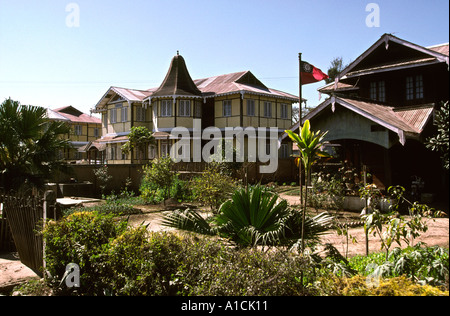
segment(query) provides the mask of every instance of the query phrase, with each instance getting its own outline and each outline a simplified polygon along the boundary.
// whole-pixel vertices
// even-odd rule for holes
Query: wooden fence
[[[21,262],[27,266],[37,274],[43,277],[44,257],[44,247],[42,235],[40,233],[43,224],[49,213],[55,214],[56,197],[51,190],[45,194],[43,199],[39,197],[23,197],[4,195],[0,195],[0,204],[2,204],[2,218],[7,220],[7,226],[2,221],[1,234],[7,236],[8,225]],[[5,236],[5,241],[9,238]]]

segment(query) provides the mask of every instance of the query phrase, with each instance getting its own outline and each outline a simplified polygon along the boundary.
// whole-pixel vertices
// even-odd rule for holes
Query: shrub
[[[236,189],[238,185],[237,181],[228,174],[221,170],[221,164],[214,162],[209,163],[202,175],[192,179],[191,184],[192,192],[195,199],[210,207],[214,212],[218,209],[220,205],[230,197],[232,192]]]
[[[85,294],[91,295],[101,293],[106,286],[101,282],[110,272],[105,265],[105,252],[109,245],[110,240],[116,238],[126,230],[127,223],[123,221],[118,221],[110,214],[100,214],[96,212],[77,212],[68,216],[57,222],[49,221],[43,232],[44,239],[46,243],[46,268],[51,277],[52,284],[57,291],[67,295],[70,291],[64,287],[59,287],[59,283],[62,282],[65,271],[66,265],[70,263],[75,263],[79,265],[80,269],[80,277],[81,287],[79,291]],[[105,276],[100,279],[99,276]]]
[[[173,165],[173,162],[169,156],[158,159],[154,159],[152,163],[144,167],[142,180],[140,190],[143,197],[151,202],[153,202],[157,193],[162,194],[162,199],[164,200],[170,197],[170,189],[175,178],[175,173],[171,169]]]
[[[322,290],[328,295],[351,296],[447,296],[449,295],[448,291],[443,291],[438,288],[428,285],[423,285],[417,284],[408,279],[404,276],[386,279],[381,279],[374,283],[366,277],[361,275],[350,278],[330,277],[321,279]]]

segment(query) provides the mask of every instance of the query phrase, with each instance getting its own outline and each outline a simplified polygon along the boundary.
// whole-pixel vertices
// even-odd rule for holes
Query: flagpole
[[[299,53],[299,104],[299,135],[301,130],[302,124],[302,88],[301,73],[301,69],[302,53]],[[300,193],[299,198],[300,196],[300,207],[302,207],[303,203],[303,192],[302,187],[303,189],[302,180],[302,162],[300,157],[299,159],[299,179]],[[300,151],[300,147],[299,150],[299,154],[301,155]]]

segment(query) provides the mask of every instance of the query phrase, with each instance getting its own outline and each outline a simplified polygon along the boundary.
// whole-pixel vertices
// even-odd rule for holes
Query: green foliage
[[[449,170],[449,117],[449,102],[447,101],[442,103],[440,110],[436,114],[434,123],[437,127],[438,131],[436,136],[428,138],[426,141],[426,147],[432,150],[440,153],[443,163],[445,169]]]
[[[299,157],[303,164],[305,171],[306,179],[310,179],[311,173],[312,165],[317,162],[319,158],[330,157],[327,153],[322,151],[321,148],[323,144],[324,137],[326,136],[327,132],[322,133],[320,130],[316,132],[310,130],[310,123],[307,119],[300,131],[300,134],[296,134],[290,130],[285,131],[291,139],[293,141],[297,144],[300,152],[300,157]],[[308,190],[306,190],[305,199],[304,197],[303,215],[302,224],[305,224],[305,219],[306,207],[308,200]],[[305,249],[304,239],[303,234],[301,237],[302,242],[301,247],[302,253]],[[302,234],[305,231],[302,227]]]
[[[128,154],[134,150],[134,148],[141,148],[145,145],[151,144],[155,142],[153,135],[153,133],[147,128],[143,126],[133,126],[130,131],[130,133],[128,136],[128,140],[125,144],[121,146],[121,149],[124,154]]]
[[[427,232],[428,227],[425,219],[430,218],[434,216],[438,216],[441,212],[428,207],[427,205],[416,203],[411,203],[403,197],[405,189],[399,186],[392,186],[388,188],[388,192],[391,196],[392,201],[397,201],[393,205],[391,213],[383,214],[376,208],[377,204],[372,202],[376,200],[379,194],[377,190],[373,190],[373,185],[365,187],[361,192],[361,196],[370,199],[372,206],[371,211],[362,216],[365,231],[379,236],[381,240],[381,246],[386,252],[386,258],[388,257],[391,246],[396,243],[400,246],[402,241],[411,246],[413,242],[422,232]],[[405,200],[409,205],[409,218],[400,215],[397,210],[401,200]]]
[[[142,197],[150,201],[154,201],[156,195],[161,188],[162,198],[164,200],[170,197],[170,189],[172,185],[175,180],[176,175],[172,170],[173,162],[171,158],[169,156],[153,160],[153,162],[144,167],[142,180],[140,189]]]
[[[162,224],[166,226],[207,235],[219,235],[241,246],[248,247],[259,245],[285,245],[291,247],[303,238],[317,242],[319,237],[328,227],[331,222],[331,217],[326,214],[320,214],[312,218],[304,218],[301,212],[295,211],[289,208],[285,200],[279,200],[279,196],[266,190],[260,186],[255,186],[248,189],[239,189],[234,192],[231,199],[222,204],[218,213],[208,221],[193,210],[177,211],[165,214]],[[306,225],[302,224],[303,219]],[[304,228],[304,237],[302,234]]]
[[[100,186],[102,196],[104,196],[107,184],[112,178],[112,176],[108,174],[108,169],[107,165],[105,165],[101,167],[93,170],[94,174],[97,179],[99,183],[99,188]]]
[[[216,211],[223,202],[230,198],[231,194],[238,186],[238,182],[230,176],[228,171],[223,169],[224,163],[211,162],[200,176],[193,178],[189,184],[191,188],[194,199],[203,203],[211,208],[211,210]]]
[[[322,259],[316,254],[300,256],[276,246],[264,252],[257,248],[235,248],[216,237],[197,237],[193,235],[183,235],[166,232],[151,233],[143,226],[131,228],[123,221],[119,221],[111,215],[100,214],[93,212],[77,212],[57,222],[49,221],[43,233],[46,243],[47,270],[53,276],[46,280],[54,295],[395,295],[449,295],[431,286],[419,286],[405,279],[424,280],[429,284],[442,285],[442,280],[448,280],[448,251],[438,247],[428,248],[415,247],[403,251],[393,250],[389,258],[391,274],[374,275],[375,269],[383,264],[383,256],[373,254],[367,258],[356,257],[346,261],[333,246],[326,247],[326,258]],[[77,263],[80,267],[80,288],[67,288],[64,283],[65,266],[69,263]],[[32,283],[28,289],[21,289],[22,293],[36,294],[40,291],[48,292],[48,287]],[[385,277],[395,277],[391,281]]]
[[[107,215],[94,212],[78,212],[70,215],[57,222],[48,222],[43,232],[43,234],[46,245],[45,251],[46,255],[46,268],[52,278],[52,283],[55,289],[59,290],[64,294],[68,294],[72,291],[64,287],[59,287],[65,272],[66,265],[70,263],[75,263],[79,265],[81,273],[80,278],[81,286],[80,291],[85,294],[89,295],[101,293],[105,286],[102,279],[98,280],[100,275],[106,277],[110,272],[105,265],[104,256],[106,250],[109,246],[111,240],[121,235],[126,229],[127,223],[116,220],[111,214]]]
[[[45,179],[49,178],[54,171],[67,169],[61,154],[63,150],[71,146],[65,136],[71,131],[66,123],[54,121],[47,119],[46,108],[22,105],[18,102],[7,98],[0,106],[0,171],[2,183],[0,183],[6,190],[17,190],[25,184],[38,187],[42,187]]]
[[[380,279],[376,286],[369,282],[368,283],[366,277],[360,275],[349,278],[335,277],[321,278],[321,286],[322,295],[343,296],[447,296],[449,295],[448,291],[443,291],[438,288],[427,285],[421,285],[415,283],[403,276],[386,279]]]

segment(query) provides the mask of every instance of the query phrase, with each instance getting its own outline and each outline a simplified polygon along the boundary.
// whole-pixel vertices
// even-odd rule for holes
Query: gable
[[[249,71],[247,71],[247,72],[234,82],[238,83],[253,86],[260,87],[265,89],[269,89],[258,79]]]
[[[390,34],[384,34],[381,38],[343,70],[337,80],[347,78],[357,75],[369,74],[375,71],[385,71],[400,67],[411,67],[424,64],[439,63],[444,62],[449,64],[449,57],[444,53],[446,52],[445,45],[439,45],[444,47],[439,49],[427,48],[421,46],[396,37]]]

